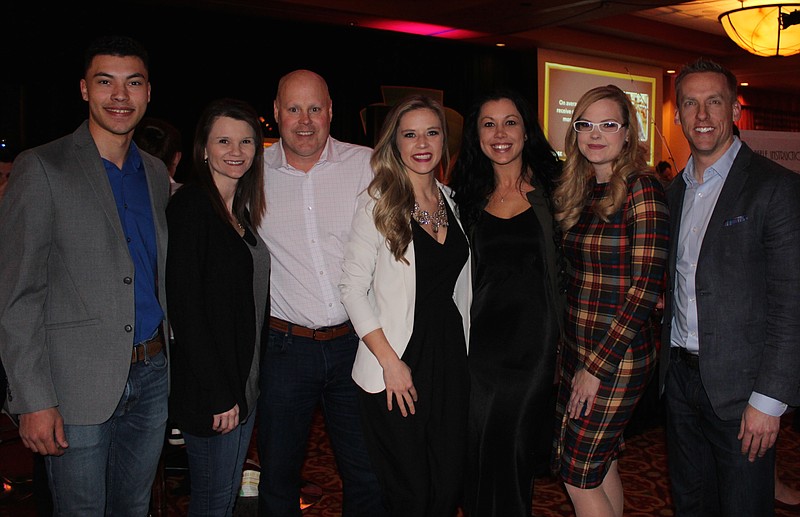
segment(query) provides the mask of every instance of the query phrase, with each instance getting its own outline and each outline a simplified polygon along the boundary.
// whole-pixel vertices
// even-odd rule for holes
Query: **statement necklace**
[[[419,204],[415,201],[413,209],[410,216],[420,224],[423,225],[431,224],[431,226],[433,233],[438,233],[440,226],[447,227],[449,224],[444,200],[441,191],[437,189],[437,200],[438,198],[437,208],[432,215],[427,210],[421,210]]]

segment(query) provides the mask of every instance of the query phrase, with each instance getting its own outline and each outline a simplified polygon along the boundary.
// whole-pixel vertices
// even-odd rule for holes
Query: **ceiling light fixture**
[[[768,57],[781,56],[788,56],[800,53],[800,3],[788,3],[784,4],[759,5],[748,7],[744,7],[722,13],[718,18],[728,36],[740,47],[755,55]]]

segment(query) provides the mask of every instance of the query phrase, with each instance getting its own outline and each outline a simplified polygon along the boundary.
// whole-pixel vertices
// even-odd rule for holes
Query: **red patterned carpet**
[[[626,517],[666,517],[674,515],[669,494],[669,482],[666,464],[666,454],[663,429],[657,425],[626,439],[626,450],[620,458],[619,466],[625,491],[625,508],[624,513]],[[322,488],[323,494],[319,502],[307,508],[303,513],[305,517],[341,517],[341,481],[337,474],[330,443],[324,429],[324,423],[319,412],[315,417],[307,457],[303,471],[304,478]],[[574,515],[568,496],[560,483],[546,477],[535,480],[533,513],[537,517],[565,517]],[[800,488],[800,434],[791,429],[791,414],[784,418],[778,445],[778,466],[781,477],[789,486]],[[186,497],[170,500],[170,517],[184,516]],[[255,515],[248,501],[237,509],[237,515],[241,517]],[[776,517],[800,515],[800,507],[796,513],[781,509],[776,510]],[[168,481],[178,482],[177,478]]]
[[[620,469],[625,489],[625,517],[663,517],[675,515],[670,506],[668,473],[666,468],[664,435],[662,429],[657,426],[645,430],[627,439],[627,449],[620,459]],[[11,486],[6,486],[0,497],[0,517],[37,517],[35,500],[29,483],[32,467],[31,455],[14,436],[15,430],[4,415],[0,431],[0,474],[16,482]],[[321,416],[317,414],[315,418],[303,473],[304,478],[323,489],[321,498],[303,512],[304,517],[339,517],[341,513],[341,484]],[[782,430],[778,443],[778,467],[781,478],[792,487],[800,488],[800,435],[791,428],[791,415],[785,415],[782,424]],[[534,515],[538,517],[562,517],[574,515],[567,496],[560,484],[546,477],[535,480]],[[168,468],[166,472],[166,511],[161,517],[181,517],[185,515],[188,502],[188,482],[185,470]],[[249,517],[255,515],[256,504],[254,498],[241,499],[236,512],[236,517]],[[181,466],[181,450],[174,448],[167,448],[167,467]],[[800,509],[795,512],[777,508],[776,517],[800,516]],[[255,450],[250,454],[255,459]]]

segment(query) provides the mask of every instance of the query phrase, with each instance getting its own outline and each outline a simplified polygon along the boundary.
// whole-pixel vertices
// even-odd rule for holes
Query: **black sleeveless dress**
[[[415,414],[403,418],[396,406],[390,413],[386,406],[386,390],[376,394],[361,393],[362,422],[371,460],[383,489],[390,515],[394,517],[452,517],[461,503],[466,452],[466,429],[469,383],[466,347],[462,317],[453,299],[455,284],[469,256],[468,242],[450,209],[446,204],[449,223],[445,242],[440,244],[417,223],[412,221],[416,282],[414,325],[411,337],[401,359],[409,366],[418,396]]]
[[[474,230],[472,241],[475,264],[471,335],[468,365],[471,377],[469,419],[469,457],[467,493],[467,507],[470,516],[527,517],[531,515],[532,485],[536,466],[535,455],[549,441],[552,433],[554,368],[556,351],[553,325],[559,315],[552,314],[556,309],[547,303],[547,273],[543,232],[533,210],[529,209],[509,219],[498,218],[484,211]]]

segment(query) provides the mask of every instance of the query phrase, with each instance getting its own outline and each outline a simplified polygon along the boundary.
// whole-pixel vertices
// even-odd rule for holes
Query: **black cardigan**
[[[171,383],[169,404],[171,420],[183,431],[201,436],[213,436],[212,423],[213,415],[228,411],[238,403],[242,420],[248,413],[245,391],[256,344],[256,324],[253,285],[253,260],[248,244],[264,245],[248,227],[243,240],[228,222],[222,220],[214,211],[208,194],[198,186],[190,184],[182,187],[173,196],[167,208],[167,218],[169,233],[166,274],[166,287],[170,321],[175,341],[170,350]],[[269,292],[257,294],[267,297]],[[269,267],[268,263],[256,267]]]

